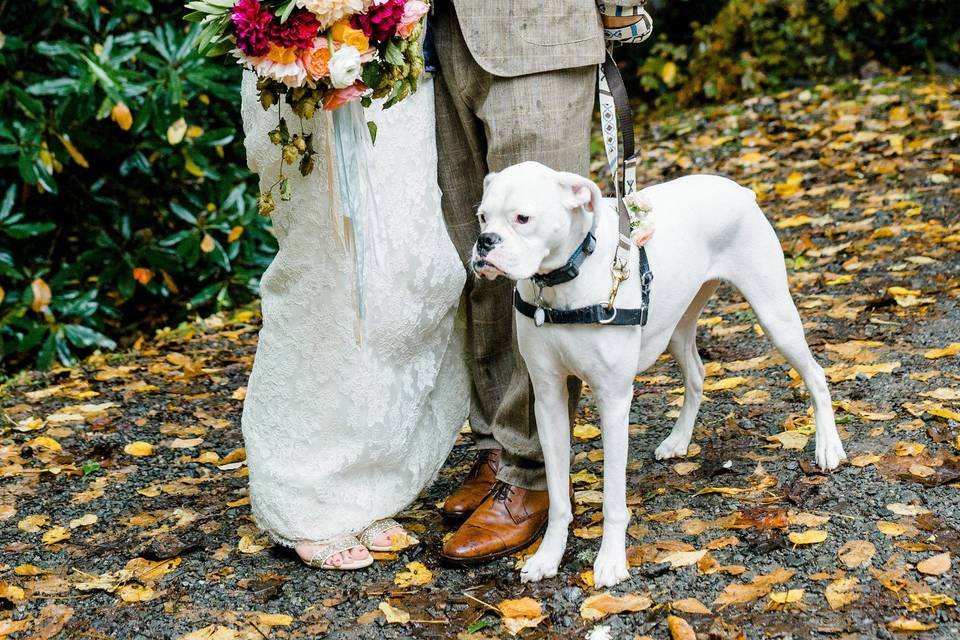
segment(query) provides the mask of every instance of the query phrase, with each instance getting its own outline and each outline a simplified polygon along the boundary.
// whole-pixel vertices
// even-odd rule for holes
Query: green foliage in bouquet
[[[909,65],[916,71],[933,71],[937,62],[960,63],[960,3],[952,0],[725,0],[652,0],[650,9],[654,16],[654,37],[643,45],[624,48],[619,56],[634,78],[633,94],[664,106],[726,100],[739,95],[750,95],[800,82],[818,82],[844,74],[857,74],[865,63],[874,61],[894,72]]]
[[[239,66],[211,62],[196,51],[202,28],[182,25],[182,2],[123,0],[103,5],[91,0],[42,0],[2,4],[0,44],[0,354],[5,369],[31,364],[71,363],[92,348],[114,348],[116,339],[179,320],[189,313],[206,312],[255,298],[259,276],[275,250],[275,242],[255,205],[257,186],[245,165],[238,108]]]

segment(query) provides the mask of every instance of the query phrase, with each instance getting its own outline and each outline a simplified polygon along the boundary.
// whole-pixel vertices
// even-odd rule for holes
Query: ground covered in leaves
[[[641,185],[695,170],[725,173],[754,188],[783,241],[793,290],[814,352],[827,371],[849,463],[827,476],[812,468],[812,425],[804,393],[736,293],[724,287],[700,320],[707,395],[687,459],[656,462],[651,454],[678,414],[682,390],[675,365],[665,359],[638,379],[631,429],[629,556],[633,578],[606,594],[591,588],[591,564],[600,540],[602,452],[589,394],[578,417],[573,474],[577,515],[560,576],[532,586],[518,583],[523,554],[475,569],[455,570],[438,564],[437,548],[450,530],[435,507],[464,475],[472,458],[468,441],[460,442],[436,482],[400,518],[423,544],[381,557],[371,570],[347,574],[315,572],[261,537],[250,517],[239,418],[259,323],[254,311],[217,317],[139,342],[131,352],[92,358],[76,369],[21,374],[4,385],[0,461],[0,637],[243,639],[284,638],[439,638],[548,637],[716,639],[757,638],[958,637],[956,557],[960,550],[960,307],[958,180],[960,173],[960,82],[945,79],[903,78],[815,87],[642,124]]]

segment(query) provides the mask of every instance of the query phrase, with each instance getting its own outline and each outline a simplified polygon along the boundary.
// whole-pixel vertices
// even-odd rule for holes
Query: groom
[[[597,66],[604,58],[603,30],[595,0],[435,0],[433,20],[435,43],[441,71],[436,83],[437,136],[442,207],[449,233],[465,265],[469,265],[472,246],[480,233],[476,212],[486,175],[522,161],[535,160],[557,170],[587,175]],[[467,318],[467,342],[473,383],[470,422],[479,453],[463,485],[443,504],[444,515],[464,522],[444,544],[441,554],[450,563],[473,564],[508,555],[532,543],[546,525],[548,506],[544,468],[534,417],[532,388],[513,334],[512,283],[502,278],[490,282],[469,276],[463,297]],[[569,378],[570,406],[575,409],[580,393],[580,380]],[[643,0],[617,0],[615,4],[626,6],[642,4]]]

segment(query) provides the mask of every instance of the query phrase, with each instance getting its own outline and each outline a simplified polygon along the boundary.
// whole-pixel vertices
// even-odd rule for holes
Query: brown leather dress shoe
[[[483,449],[478,452],[473,465],[463,485],[446,500],[442,508],[442,513],[446,518],[456,521],[465,520],[485,499],[496,482],[496,475],[499,469],[501,454],[501,449]]]
[[[444,544],[440,556],[449,563],[466,565],[482,563],[511,554],[528,546],[536,540],[547,526],[549,501],[547,491],[528,490],[498,481],[485,500]]]

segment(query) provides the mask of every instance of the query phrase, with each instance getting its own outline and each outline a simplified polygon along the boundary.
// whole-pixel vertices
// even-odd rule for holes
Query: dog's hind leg
[[[568,403],[569,396],[566,376],[543,375],[531,367],[530,373],[535,395],[534,405],[538,434],[544,459],[549,499],[548,525],[537,552],[527,559],[521,571],[521,581],[525,583],[556,576],[566,546],[569,526],[573,518],[569,493],[570,447],[570,423]]]
[[[692,437],[694,427],[702,399],[704,376],[704,367],[697,350],[696,341],[697,321],[707,300],[713,295],[719,285],[719,281],[707,281],[701,288],[679,321],[667,347],[668,351],[677,362],[681,370],[684,382],[684,393],[683,404],[678,418],[670,434],[656,449],[655,456],[658,460],[685,455]]]
[[[752,307],[764,332],[802,379],[811,397],[815,413],[815,461],[824,471],[836,468],[846,457],[835,423],[830,394],[823,370],[813,357],[806,341],[801,319],[790,293],[781,249],[772,230],[766,226],[771,240],[755,243],[750,252],[741,252],[738,258],[741,266],[730,280],[740,291]]]

